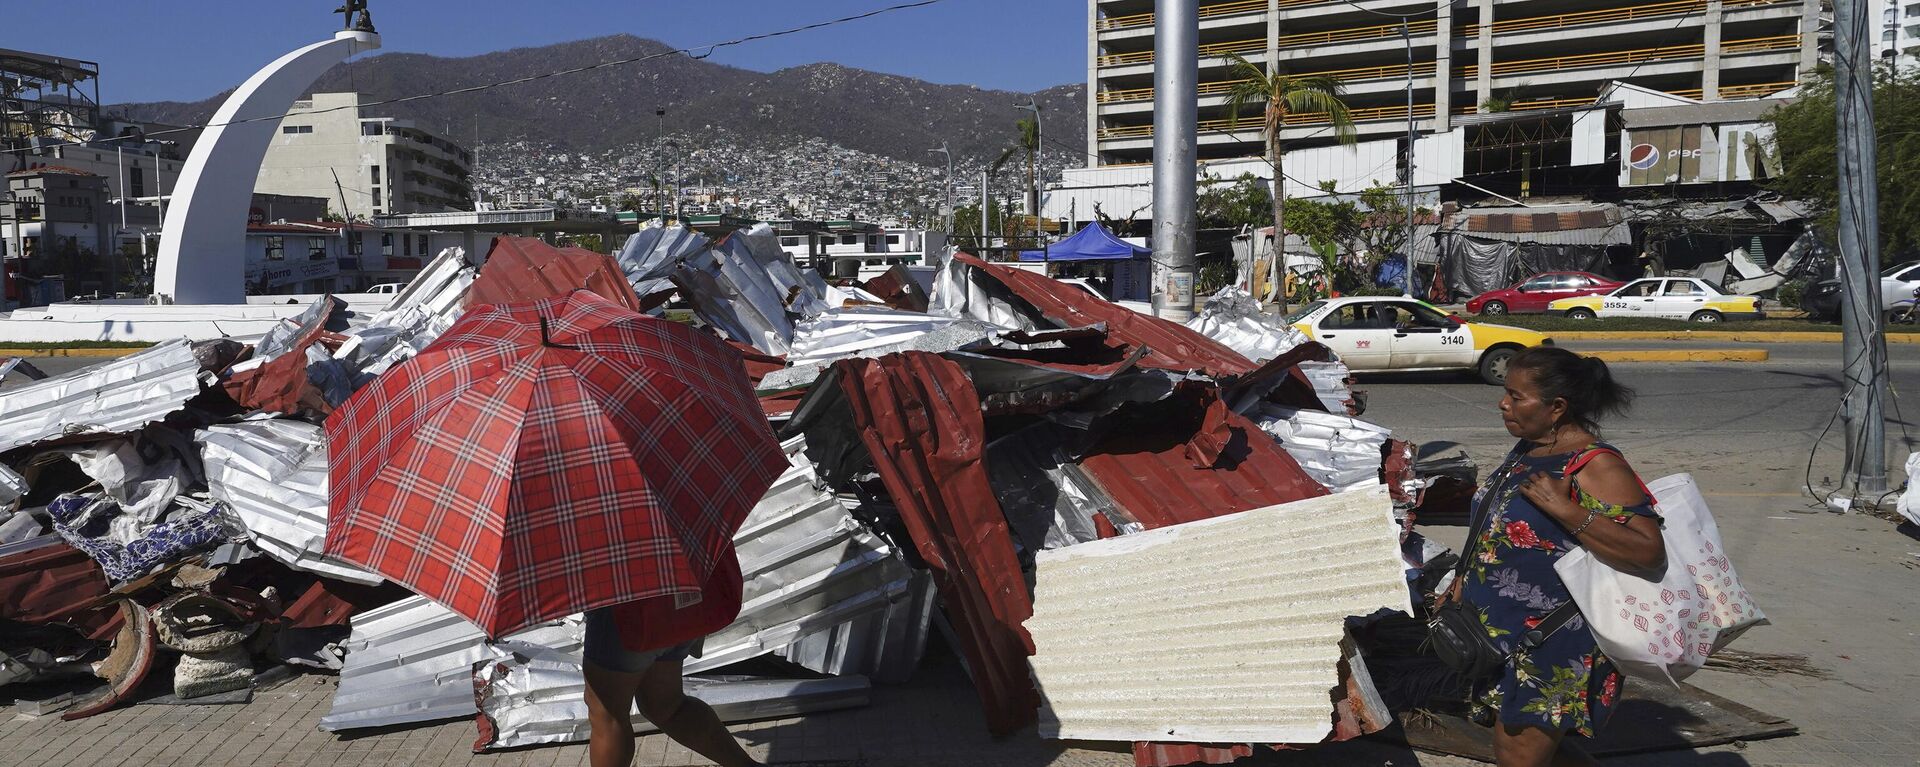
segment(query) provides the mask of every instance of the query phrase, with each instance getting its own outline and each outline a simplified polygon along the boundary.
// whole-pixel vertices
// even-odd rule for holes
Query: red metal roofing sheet
[[[931,353],[909,352],[872,359],[850,359],[834,363],[858,432],[921,557],[927,562],[955,628],[993,734],[1006,735],[1035,721],[1038,699],[1025,660],[1034,650],[1022,623],[1032,615],[1032,604],[1005,517],[990,485],[984,461],[985,431],[980,402],[971,381],[957,364]]]
[[[1328,494],[1328,490],[1303,472],[1293,457],[1248,419],[1225,408],[1212,390],[1199,390],[1142,408],[1131,416],[1139,420],[1135,428],[1119,424],[1081,460],[1081,467],[1125,510],[1150,529],[1224,515]]]
[[[110,586],[100,566],[80,550],[64,543],[56,543],[0,559],[0,619],[31,623],[65,622],[91,635],[96,635],[116,618],[113,611],[96,609],[80,610],[82,606],[108,594]]]
[[[1146,367],[1179,370],[1199,370],[1214,376],[1244,374],[1257,368],[1252,361],[1228,347],[1176,323],[1139,313],[1089,294],[1085,291],[1040,274],[993,264],[964,253],[957,253],[955,258],[1000,282],[1022,299],[1033,305],[1041,314],[1065,327],[1081,327],[1105,322],[1111,340],[1131,346],[1146,346],[1151,351],[1140,363]]]
[[[479,275],[466,296],[466,306],[527,301],[565,295],[572,290],[584,288],[630,310],[641,311],[641,303],[617,262],[610,256],[579,248],[556,248],[538,239],[519,237],[496,237]]]

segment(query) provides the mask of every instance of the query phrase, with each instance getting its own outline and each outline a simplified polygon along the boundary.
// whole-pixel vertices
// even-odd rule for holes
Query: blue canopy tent
[[[1098,222],[1093,220],[1074,234],[1041,250],[1020,251],[1019,258],[1024,261],[1067,262],[1110,262],[1109,298],[1116,301],[1130,300],[1143,301],[1148,299],[1151,279],[1151,250],[1121,240]]]
[[[1114,235],[1097,221],[1092,221],[1074,234],[1041,250],[1028,250],[1019,252],[1019,259],[1023,261],[1064,261],[1127,260],[1150,257],[1151,250],[1125,242]]]

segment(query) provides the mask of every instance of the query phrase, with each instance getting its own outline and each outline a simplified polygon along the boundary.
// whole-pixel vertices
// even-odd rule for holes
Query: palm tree
[[[1004,150],[990,168],[990,173],[997,174],[1000,169],[1015,153],[1024,151],[1027,159],[1027,201],[1028,213],[1037,215],[1038,204],[1037,187],[1037,154],[1040,149],[1039,122],[1035,119],[1021,118],[1015,123],[1019,135],[1018,142]]]
[[[1236,81],[1228,91],[1226,104],[1230,127],[1237,126],[1242,106],[1251,102],[1265,102],[1263,129],[1268,159],[1274,170],[1272,209],[1274,224],[1272,282],[1283,315],[1287,308],[1282,270],[1284,259],[1284,180],[1280,134],[1289,115],[1325,114],[1341,144],[1352,144],[1356,138],[1354,124],[1347,107],[1341,99],[1343,85],[1333,78],[1317,75],[1299,76],[1281,72],[1268,73],[1242,56],[1231,55],[1230,74]]]

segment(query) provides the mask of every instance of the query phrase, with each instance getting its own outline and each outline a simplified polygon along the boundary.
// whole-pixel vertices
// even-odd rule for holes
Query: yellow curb
[[[1796,331],[1540,331],[1558,340],[1666,340],[1673,341],[1706,340],[1758,343],[1839,343],[1843,336],[1837,332]],[[1887,343],[1902,344],[1920,344],[1920,333],[1886,333]]]
[[[88,348],[37,348],[0,346],[0,357],[89,357],[112,358],[122,357],[144,350],[145,347]]]
[[[1764,349],[1709,349],[1705,350],[1601,350],[1580,352],[1585,356],[1593,357],[1609,362],[1761,362],[1769,359],[1769,352]]]

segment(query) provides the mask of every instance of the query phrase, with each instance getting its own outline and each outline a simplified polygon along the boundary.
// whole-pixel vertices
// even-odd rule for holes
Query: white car
[[[1615,317],[1644,317],[1686,320],[1702,323],[1716,323],[1724,321],[1765,319],[1755,297],[1726,294],[1705,280],[1693,278],[1645,278],[1631,282],[1607,294],[1555,300],[1548,305],[1547,314],[1581,320]]]
[[[405,287],[405,283],[385,283],[373,285],[364,292],[371,294],[396,294]]]
[[[1288,323],[1334,351],[1349,369],[1357,372],[1455,370],[1475,371],[1487,384],[1503,384],[1510,359],[1527,347],[1553,344],[1546,335],[1531,330],[1479,322],[1467,323],[1420,300],[1397,297],[1349,297],[1313,301],[1288,317]]]
[[[1912,300],[1916,289],[1920,289],[1920,261],[1912,261],[1897,265],[1883,271],[1880,280],[1880,290],[1881,306],[1883,310],[1891,307],[1900,302]]]

